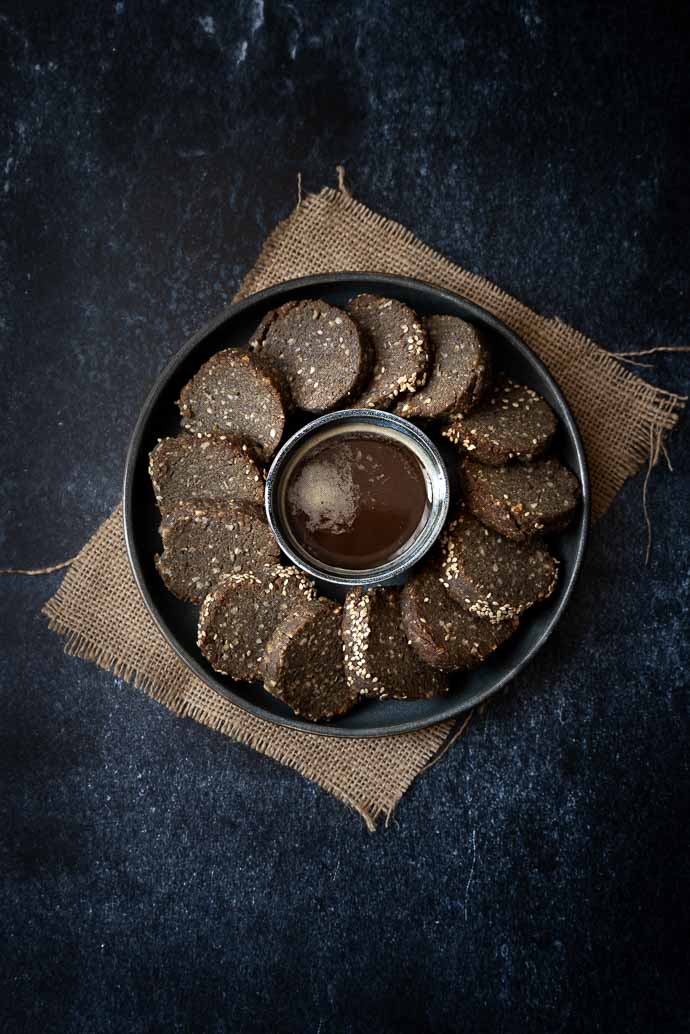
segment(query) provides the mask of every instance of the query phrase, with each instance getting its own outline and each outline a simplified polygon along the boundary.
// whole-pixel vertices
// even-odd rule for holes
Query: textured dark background
[[[188,721],[180,721],[120,680],[65,655],[38,611],[61,577],[2,579],[0,1027],[3,1031],[212,1032],[677,1031],[688,1030],[688,703],[689,435],[683,425],[669,443],[675,473],[657,470],[649,493],[656,541],[646,570],[640,477],[630,483],[595,532],[581,584],[559,632],[538,659],[447,758],[413,787],[388,828],[370,836],[354,813],[284,768]],[[2,91],[0,330],[2,352],[0,565],[44,565],[72,555],[118,501],[126,442],[145,392],[165,360],[195,328],[226,304],[270,229],[294,205],[297,170],[310,190],[334,180],[336,163],[345,163],[355,195],[546,314],[558,314],[613,349],[688,343],[689,37],[686,5],[570,3],[218,3],[5,3],[0,12]],[[688,359],[661,356],[644,375],[682,391],[687,387]]]

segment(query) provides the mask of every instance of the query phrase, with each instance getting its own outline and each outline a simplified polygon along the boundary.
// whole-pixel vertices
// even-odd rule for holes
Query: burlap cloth
[[[369,210],[341,187],[306,196],[291,215],[273,231],[236,297],[240,298],[290,278],[332,271],[371,271],[410,276],[453,290],[485,307],[518,333],[546,364],[564,392],[580,427],[590,465],[594,517],[603,514],[627,477],[658,457],[664,434],[674,426],[684,399],[645,383],[616,358],[559,320],[542,317],[482,278],[460,268],[415,238],[409,230]],[[190,717],[295,769],[357,810],[371,830],[379,817],[389,816],[414,779],[460,729],[456,723],[447,722],[417,733],[363,740],[327,738],[282,728],[252,716],[207,688],[183,665],[150,618],[133,579],[126,555],[120,507],[98,530],[71,565],[56,595],[44,605],[51,627],[66,639],[65,650],[96,663],[140,688],[180,716]]]

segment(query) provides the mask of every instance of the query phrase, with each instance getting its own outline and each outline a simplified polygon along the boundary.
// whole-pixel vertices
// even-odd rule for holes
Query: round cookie
[[[382,699],[422,699],[445,693],[448,687],[446,676],[424,663],[410,646],[401,622],[400,603],[400,589],[379,587],[365,591],[358,588],[348,593],[344,603],[342,632],[345,646],[344,657],[346,675],[350,686],[365,695]]]
[[[514,618],[537,602],[550,596],[558,581],[558,563],[545,548],[529,543],[524,544],[511,541],[485,527],[469,514],[463,512],[449,526],[441,542],[442,555],[441,572],[442,583],[453,598],[475,615],[495,621],[502,621]]]
[[[460,478],[467,509],[485,525],[512,540],[522,542],[539,535],[551,534],[564,530],[572,519],[580,498],[580,487],[577,478],[556,460],[550,458],[530,463],[500,467],[490,467],[475,463],[467,459],[460,465]]]
[[[400,401],[395,408],[395,413],[409,419],[438,419],[456,412],[467,413],[479,402],[486,392],[490,382],[490,358],[479,331],[471,324],[457,317],[446,315],[437,315],[424,320],[433,358],[430,372],[426,384],[414,393]]]
[[[399,396],[414,391],[426,382],[429,360],[429,345],[426,332],[415,313],[403,302],[362,293],[349,303],[348,310],[373,351],[374,363],[371,377],[362,394],[352,402],[353,408],[389,409]]]
[[[441,434],[462,451],[470,453],[473,459],[483,464],[502,466],[514,459],[529,462],[547,449],[557,429],[557,419],[550,407],[538,393],[502,375],[489,395],[468,415],[456,414]]]
[[[183,428],[193,434],[216,434],[245,439],[263,460],[268,461],[280,444],[290,400],[286,389],[275,372],[237,348],[227,348],[210,358],[182,389],[178,403]]]
[[[276,565],[249,573],[227,575],[204,600],[199,617],[197,642],[202,653],[214,669],[237,680],[252,681],[260,679],[265,646],[280,622],[286,618],[300,602],[316,598],[316,591],[313,583],[296,568]]]
[[[185,433],[160,440],[149,456],[149,471],[159,509],[165,513],[191,499],[202,498],[206,499],[244,501],[262,506],[264,498],[264,475],[246,443],[217,436],[200,437]]]
[[[311,721],[317,721],[341,715],[350,710],[358,700],[359,694],[347,681],[343,664],[343,643],[341,635],[341,607],[330,600],[301,601],[277,628],[266,645],[262,666],[265,688],[288,705],[295,713]]]
[[[274,371],[245,352],[237,349],[226,349],[211,357],[181,391],[178,404],[184,429],[198,435],[211,434],[246,440],[263,460],[268,461],[277,449],[283,434],[289,399],[281,379]]]
[[[474,615],[452,599],[441,583],[440,571],[437,564],[429,563],[416,574],[404,587],[401,594],[401,610],[403,626],[412,648],[427,664],[445,671],[469,670],[478,666],[516,631],[519,624],[518,619],[509,619],[498,623]]]
[[[295,406],[309,413],[319,413],[344,405],[361,386],[369,371],[369,353],[355,324],[345,312],[320,300],[291,301],[268,313],[258,327],[250,346],[262,358],[268,360],[286,380]]]
[[[222,576],[231,572],[245,572],[276,561],[279,556],[279,549],[262,510],[253,504],[244,502],[208,500],[189,500],[185,506],[172,511],[163,521],[160,529],[164,552],[155,558],[156,567],[167,588],[180,599],[199,604]]]

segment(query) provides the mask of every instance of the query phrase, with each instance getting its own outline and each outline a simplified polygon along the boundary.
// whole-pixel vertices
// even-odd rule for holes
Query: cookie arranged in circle
[[[401,594],[401,609],[403,626],[412,648],[428,665],[447,671],[470,670],[478,666],[517,630],[519,622],[516,618],[495,622],[476,616],[452,598],[442,584],[440,570],[437,564],[428,562],[403,588]]]
[[[359,696],[358,690],[349,684],[345,674],[341,630],[342,607],[328,599],[299,602],[290,614],[278,625],[266,646],[262,666],[265,688],[288,705],[295,713],[311,721],[318,721],[344,714],[354,706]]]
[[[484,464],[502,466],[513,460],[528,462],[542,454],[549,447],[557,428],[557,419],[551,408],[537,392],[502,375],[489,395],[470,414],[455,414],[441,434],[462,451],[470,454],[472,459]]]
[[[260,507],[244,502],[208,500],[190,500],[184,506],[170,512],[162,522],[160,530],[163,546],[163,553],[156,557],[156,567],[167,588],[180,599],[199,604],[222,576],[231,572],[245,572],[276,561],[279,556],[279,548]]]
[[[427,665],[412,649],[402,625],[400,606],[400,590],[396,588],[379,587],[366,591],[359,588],[348,593],[344,605],[342,630],[345,647],[344,656],[346,676],[351,687],[370,697],[401,699],[422,699],[445,693],[448,688],[446,676],[436,669]]]
[[[579,482],[575,476],[555,459],[550,458],[529,463],[500,467],[487,467],[467,459],[460,465],[460,478],[467,509],[484,524],[508,538],[520,542],[542,535],[557,533],[565,529],[573,518],[581,495]]]
[[[279,371],[288,384],[293,403],[299,409],[316,414],[345,405],[360,388],[369,371],[369,353],[357,327],[345,312],[320,300],[290,301],[267,314],[257,329],[251,344],[256,353]]]
[[[395,413],[409,419],[433,420],[445,417],[457,412],[466,414],[483,398],[490,384],[491,366],[489,353],[477,328],[466,321],[450,315],[436,315],[423,321],[431,345],[432,362],[428,378],[425,385],[399,402],[395,408]]]
[[[149,456],[149,472],[161,518],[162,550],[154,561],[165,584],[179,599],[199,604],[198,649],[214,669],[238,681],[263,681],[268,691],[308,721],[326,721],[348,712],[361,698],[425,700],[448,692],[448,673],[470,671],[483,663],[517,631],[522,613],[555,591],[560,563],[538,538],[563,531],[574,517],[582,495],[579,481],[558,460],[544,457],[557,432],[557,417],[540,394],[503,374],[493,383],[490,349],[481,329],[458,317],[445,314],[421,318],[404,302],[363,292],[348,303],[346,311],[320,299],[292,300],[267,313],[243,349],[226,348],[206,361],[180,392],[181,434],[159,440]],[[457,448],[462,505],[457,517],[445,525],[440,544],[401,588],[384,585],[350,590],[343,605],[318,597],[315,583],[294,566],[282,566],[279,547],[263,512],[266,471],[284,436],[288,417],[296,430],[313,416],[338,408],[384,408],[417,423],[438,441],[441,435]],[[372,512],[387,528],[400,502],[413,510],[406,486],[397,475]],[[306,496],[330,513],[331,495],[342,487],[332,471],[319,468]],[[368,571],[379,563],[359,563],[355,547],[344,545],[345,570]],[[380,482],[367,449],[354,450],[356,468]],[[356,513],[361,501],[354,491],[345,503]],[[419,521],[425,521],[427,497],[422,493]],[[394,558],[400,554],[386,544],[380,555]]]
[[[363,391],[352,403],[353,408],[390,409],[398,397],[415,391],[426,382],[429,363],[429,345],[426,331],[413,310],[400,301],[362,293],[349,303],[348,310],[373,352],[373,367],[371,376]]]
[[[211,357],[182,390],[178,404],[184,429],[198,435],[212,434],[241,439],[250,444],[262,460],[268,461],[277,449],[283,434],[289,399],[286,389],[278,374],[246,352],[235,349],[226,349]]]
[[[558,576],[558,562],[544,547],[531,543],[514,542],[487,528],[468,513],[463,512],[449,526],[443,536],[441,544],[442,553],[441,574],[443,584],[453,598],[477,616],[496,621],[503,621],[517,617],[534,604],[550,596],[556,587]]]
[[[226,575],[205,598],[200,611],[197,642],[202,653],[215,670],[241,681],[255,681],[260,679],[265,646],[277,627],[302,601],[316,599],[316,591],[312,582],[296,568],[274,565],[254,572]]]
[[[246,443],[217,436],[198,437],[184,432],[174,437],[161,439],[149,455],[149,471],[159,509],[165,514],[192,499],[204,499],[244,501],[262,506],[264,497],[264,474]]]

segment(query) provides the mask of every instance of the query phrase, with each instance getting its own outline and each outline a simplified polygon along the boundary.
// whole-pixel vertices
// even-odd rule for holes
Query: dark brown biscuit
[[[428,698],[446,692],[448,687],[446,676],[424,663],[410,646],[401,621],[399,589],[378,587],[367,591],[356,589],[348,593],[344,604],[343,627],[345,670],[350,686],[360,692],[377,698],[412,699]]]
[[[558,563],[546,549],[531,543],[524,544],[511,541],[482,525],[471,514],[463,513],[446,529],[441,544],[443,557],[441,571],[443,584],[453,598],[477,616],[496,621],[502,621],[514,618],[537,602],[550,596],[557,584]]]
[[[368,408],[389,409],[399,396],[414,391],[425,383],[429,364],[429,346],[426,332],[415,313],[402,302],[363,293],[351,301],[348,310],[370,345],[374,355],[374,363],[371,378],[360,396],[353,401],[352,408]]]
[[[253,502],[261,507],[264,497],[264,476],[262,468],[256,462],[248,446],[238,441],[215,436],[199,437],[189,434],[181,434],[176,437],[161,439],[149,456],[149,472],[159,508],[164,514],[189,500],[197,498]]]
[[[296,568],[276,565],[253,573],[231,574],[223,578],[203,602],[199,616],[198,647],[214,669],[237,680],[254,681],[260,679],[265,646],[278,625],[302,602],[316,597],[316,591],[312,582]]]
[[[233,501],[222,503],[216,500],[191,500],[184,506],[170,512],[162,522],[160,531],[163,544],[163,553],[155,558],[157,569],[167,588],[181,599],[199,604],[222,576],[228,573],[250,571],[276,561],[279,556],[279,549],[262,510],[253,504]]]
[[[488,465],[501,466],[512,460],[530,461],[544,452],[551,442],[557,427],[557,419],[546,401],[535,391],[502,376],[489,396],[468,415],[456,415],[441,433],[462,451],[469,453],[472,459]]]
[[[404,630],[413,649],[427,664],[445,671],[469,670],[478,666],[515,632],[519,624],[518,619],[510,619],[497,623],[475,616],[451,598],[441,582],[440,570],[436,564],[429,563],[404,586],[401,595],[401,611]]]
[[[288,705],[295,713],[311,721],[317,721],[344,714],[354,706],[359,696],[359,692],[348,684],[343,665],[343,643],[341,635],[341,607],[330,600],[321,599],[298,604],[290,615],[281,622],[266,645],[262,666],[265,688]]]
[[[398,403],[394,411],[399,415],[411,419],[438,419],[456,412],[467,413],[482,399],[490,383],[490,358],[479,331],[471,324],[454,316],[436,315],[424,321],[431,347],[432,362],[428,380],[424,386]]]
[[[467,509],[486,526],[515,541],[525,541],[539,535],[552,534],[563,530],[571,521],[580,497],[580,487],[577,478],[556,460],[550,458],[532,463],[499,467],[482,466],[467,459],[460,466],[460,476]]]
[[[283,434],[286,410],[289,403],[282,381],[271,369],[245,352],[235,349],[227,349],[212,356],[182,390],[178,403],[184,429],[198,435],[214,434],[245,440],[254,448],[261,459],[268,461],[277,449]]]
[[[288,383],[294,406],[311,413],[320,413],[346,404],[355,391],[359,390],[369,370],[368,351],[355,324],[345,312],[320,300],[291,301],[266,315],[258,328],[250,345],[262,359],[267,359],[282,375]]]

